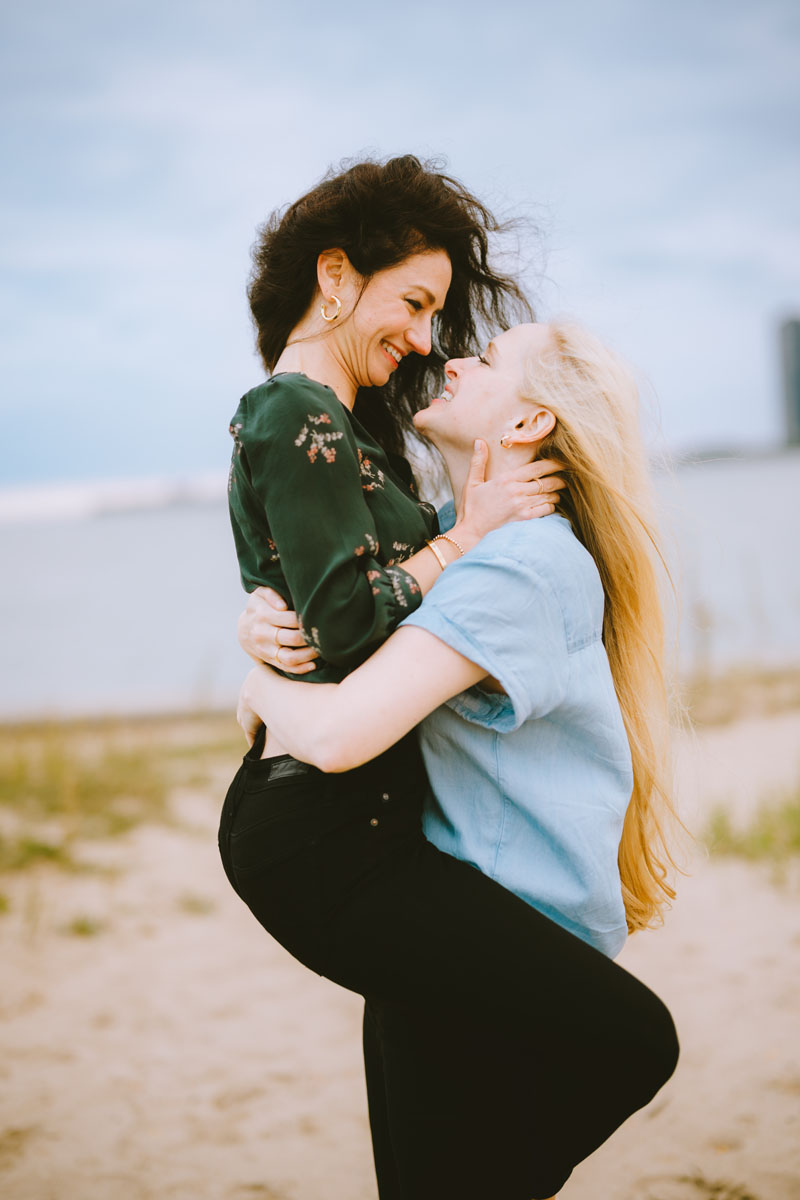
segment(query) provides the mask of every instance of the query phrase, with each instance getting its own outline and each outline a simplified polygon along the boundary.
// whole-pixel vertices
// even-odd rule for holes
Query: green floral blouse
[[[261,584],[275,588],[296,611],[306,640],[321,651],[316,670],[304,678],[318,682],[336,682],[364,660],[422,600],[418,582],[398,564],[416,552],[437,530],[435,510],[417,498],[410,467],[405,459],[385,453],[330,388],[299,374],[278,374],[243,396],[230,427],[234,447],[229,482],[229,507],[243,585],[248,593]]]

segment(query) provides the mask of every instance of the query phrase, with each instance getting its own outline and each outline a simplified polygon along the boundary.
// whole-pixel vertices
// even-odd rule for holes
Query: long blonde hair
[[[597,565],[605,595],[603,639],[632,754],[634,788],[622,830],[618,860],[629,931],[650,927],[675,894],[667,875],[674,864],[665,837],[673,811],[668,700],[664,662],[664,618],[658,578],[669,575],[658,545],[647,461],[639,429],[637,385],[628,367],[594,336],[569,322],[551,322],[552,347],[527,364],[524,397],[551,410],[557,423],[540,447],[537,456],[557,459],[565,465],[568,488],[559,506]]]

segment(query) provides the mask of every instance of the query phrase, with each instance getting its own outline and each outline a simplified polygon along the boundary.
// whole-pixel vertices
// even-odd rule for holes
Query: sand
[[[298,966],[253,920],[230,889],[219,867],[214,838],[224,764],[208,788],[175,796],[184,828],[142,827],[124,837],[90,846],[93,859],[118,871],[112,875],[71,875],[46,867],[1,881],[11,907],[0,919],[3,982],[0,997],[0,1196],[14,1200],[376,1200],[360,1059],[360,1000]],[[678,1073],[658,1097],[573,1174],[562,1200],[790,1200],[800,1197],[800,877],[795,865],[778,877],[771,866],[710,858],[698,847],[664,929],[631,938],[620,961],[657,990],[673,1011],[683,1045]],[[696,825],[719,803],[743,823],[767,790],[796,785],[800,775],[800,712],[792,711],[708,730],[682,742],[680,762],[686,803]]]

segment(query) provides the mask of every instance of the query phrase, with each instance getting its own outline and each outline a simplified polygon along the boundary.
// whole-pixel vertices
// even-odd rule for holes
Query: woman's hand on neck
[[[462,511],[463,494],[471,466],[474,452],[473,447],[439,446],[452,488],[457,513]],[[484,478],[486,482],[500,477],[530,461],[532,456],[530,445],[507,448],[492,447],[489,443]]]

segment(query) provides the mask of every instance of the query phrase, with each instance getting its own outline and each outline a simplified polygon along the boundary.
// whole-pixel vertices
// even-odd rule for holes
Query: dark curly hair
[[[445,360],[476,353],[479,338],[487,330],[505,329],[521,320],[533,320],[532,308],[516,280],[489,265],[489,236],[504,230],[491,212],[458,181],[440,171],[437,163],[423,163],[411,154],[381,162],[370,159],[342,165],[284,211],[276,210],[261,228],[253,250],[253,269],[247,289],[260,352],[268,372],[274,368],[291,332],[307,312],[317,286],[317,258],[325,249],[342,249],[364,281],[424,250],[444,250],[450,258],[453,276],[444,307],[433,321],[433,347],[427,358],[413,353],[405,357],[387,384],[380,388],[359,388],[354,413],[388,451],[402,453],[415,411],[425,406],[440,384]]]

